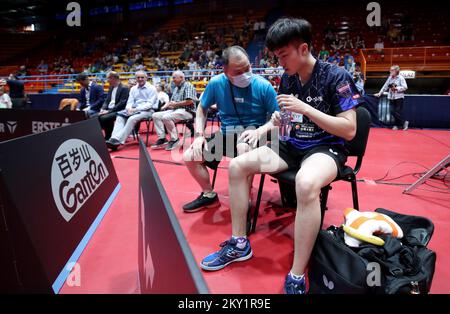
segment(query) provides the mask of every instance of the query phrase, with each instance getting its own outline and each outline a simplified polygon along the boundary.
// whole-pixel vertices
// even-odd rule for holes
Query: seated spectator
[[[323,61],[327,61],[328,57],[329,59],[330,53],[325,47],[325,45],[322,45],[322,48],[320,52],[319,53],[318,58]]]
[[[381,54],[383,54],[384,48],[384,43],[382,39],[380,38],[379,37],[376,44],[375,42],[374,48],[376,52],[376,53]]]
[[[80,73],[82,74],[78,74],[76,81],[81,85],[80,94],[80,100],[78,110],[82,110],[85,111],[87,116],[90,117],[97,115],[104,103],[106,97],[103,90],[103,87],[96,84],[90,80],[86,74]]]
[[[158,94],[158,98],[159,104],[158,108],[160,109],[161,108],[168,103],[169,103],[170,99],[168,94],[165,91],[165,85],[158,83],[156,86],[156,87]]]
[[[28,70],[27,70],[25,65],[22,65],[17,72],[17,77],[21,77],[29,75],[28,74]]]
[[[175,123],[180,121],[192,119],[195,108],[195,104],[197,100],[196,91],[193,85],[185,80],[185,74],[181,71],[175,71],[172,75],[174,86],[171,101],[163,106],[161,109],[162,111],[158,112],[153,115],[153,119],[158,139],[156,143],[150,147],[154,149],[160,149],[164,147],[167,150],[171,150],[177,147],[179,143],[178,132]],[[165,131],[165,127],[170,137],[170,141],[167,141]],[[188,125],[193,136],[193,125]]]
[[[24,109],[26,106],[26,96],[24,88],[24,84],[23,81],[19,80],[17,76],[13,74],[10,74],[7,81],[5,82],[8,84],[9,88],[9,95],[11,99],[12,103],[12,108],[17,109]]]
[[[109,148],[116,151],[121,145],[125,144],[127,138],[135,128],[136,124],[142,120],[152,118],[153,113],[158,109],[158,94],[156,89],[154,86],[147,82],[147,74],[142,71],[138,71],[135,75],[138,83],[130,89],[128,100],[126,105],[126,109],[118,112],[111,138],[106,143]]]
[[[40,64],[37,66],[37,70],[42,74],[46,74],[48,71],[48,64],[45,63],[44,60],[41,60]]]
[[[365,49],[365,44],[364,39],[360,36],[358,34],[355,40],[355,49]]]
[[[4,87],[6,85],[6,81],[2,80],[0,83],[0,109],[11,109],[12,107],[12,103],[11,99],[7,93],[5,92]]]
[[[107,74],[107,78],[109,83],[109,90],[105,101],[101,110],[99,114],[99,121],[102,128],[105,132],[105,140],[109,140],[111,136],[114,125],[114,121],[116,120],[116,113],[124,109],[127,103],[129,93],[129,89],[121,83],[119,75],[117,72],[112,71]]]
[[[348,72],[353,73],[354,71],[354,57],[348,52],[346,52],[343,58],[344,66],[344,67]]]
[[[364,87],[364,76],[362,72],[361,73],[361,68],[360,64],[356,64],[355,66],[355,70],[353,73],[353,79],[356,87],[361,96],[362,96],[365,94]]]

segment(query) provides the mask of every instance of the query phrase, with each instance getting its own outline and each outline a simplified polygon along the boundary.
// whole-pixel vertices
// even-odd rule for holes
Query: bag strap
[[[237,104],[236,106],[235,98],[232,86],[230,81],[228,81],[231,95],[232,99],[232,101],[235,111],[236,114],[242,127],[244,127],[244,123],[243,125],[241,118],[237,109]]]

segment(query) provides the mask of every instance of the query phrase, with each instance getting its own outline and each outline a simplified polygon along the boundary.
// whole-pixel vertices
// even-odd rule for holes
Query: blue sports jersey
[[[285,73],[282,77],[279,90],[279,94],[291,94],[318,110],[333,116],[353,108],[361,104],[363,100],[356,87],[350,74],[345,70],[334,65],[317,60],[314,67],[313,72],[308,82],[302,86],[297,74],[289,76]],[[309,149],[316,146],[323,145],[343,145],[345,140],[336,136],[326,132],[313,122],[308,117],[293,113],[288,133],[289,135],[281,139],[289,142],[295,147],[299,149]]]
[[[276,100],[276,92],[270,83],[265,79],[258,75],[252,75],[250,85],[245,88],[240,88],[232,85],[228,79],[223,73],[212,78],[208,84],[201,98],[201,106],[205,110],[214,104],[217,104],[218,109],[221,121],[221,129],[224,134],[230,129],[243,124],[243,127],[253,126],[258,127],[266,123],[273,112],[279,110],[278,104]],[[233,93],[236,106],[235,108],[232,101],[232,95]]]

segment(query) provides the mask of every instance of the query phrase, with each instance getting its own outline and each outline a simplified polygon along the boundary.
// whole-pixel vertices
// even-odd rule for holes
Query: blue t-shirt
[[[276,92],[270,83],[265,79],[258,75],[252,75],[250,85],[245,88],[240,88],[231,84],[225,74],[221,74],[212,78],[208,84],[201,98],[201,105],[203,109],[207,109],[215,103],[217,106],[221,120],[221,129],[224,134],[227,132],[227,128],[233,128],[241,125],[245,128],[251,126],[259,127],[267,122],[273,112],[279,110],[278,104],[276,100]],[[232,92],[234,96],[236,107],[232,103]]]
[[[302,86],[297,74],[290,76],[284,74],[280,82],[279,94],[291,94],[320,111],[333,116],[353,108],[361,104],[363,100],[356,87],[350,74],[345,70],[337,66],[317,60],[310,79],[306,84]],[[288,141],[295,147],[299,149],[307,149],[321,145],[343,145],[346,140],[326,132],[307,117],[297,114],[293,114],[288,132],[289,136],[281,139]]]

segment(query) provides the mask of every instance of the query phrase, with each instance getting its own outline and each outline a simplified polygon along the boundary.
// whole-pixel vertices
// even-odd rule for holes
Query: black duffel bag
[[[309,279],[309,293],[349,293],[366,294],[370,293],[385,294],[426,294],[430,290],[435,268],[436,254],[426,247],[432,236],[434,229],[433,223],[428,218],[399,214],[385,209],[379,208],[374,211],[390,216],[402,229],[405,236],[401,239],[394,238],[390,236],[382,236],[385,241],[385,246],[378,246],[371,244],[363,244],[357,248],[348,247],[344,241],[344,232],[342,227],[331,226],[326,230],[320,230],[311,256],[308,275]]]

